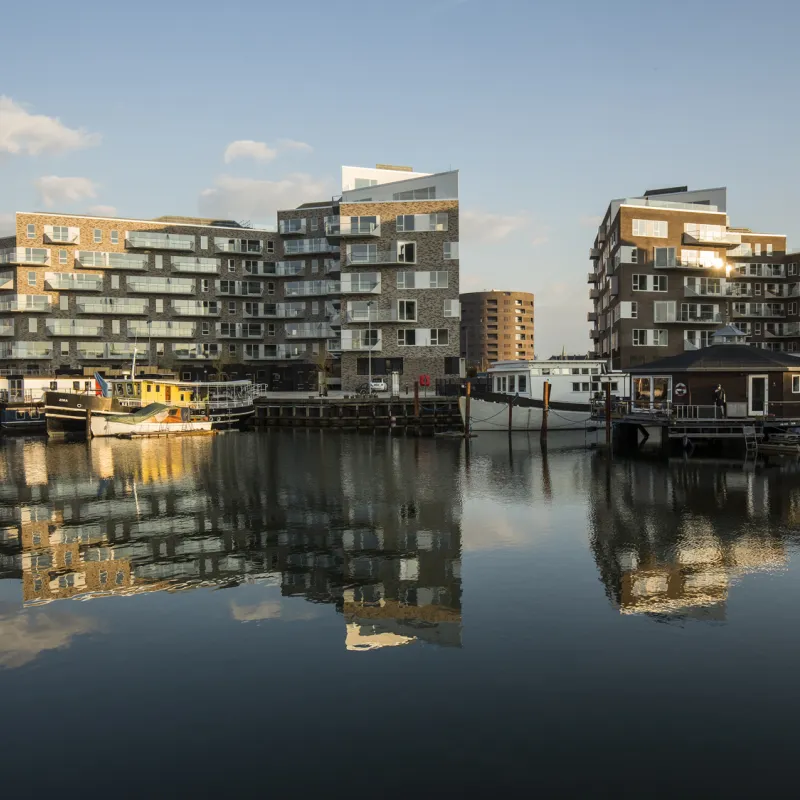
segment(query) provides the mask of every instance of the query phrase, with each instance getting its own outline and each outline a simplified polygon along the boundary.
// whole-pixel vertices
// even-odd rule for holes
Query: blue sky
[[[597,221],[610,199],[665,185],[728,186],[731,224],[789,234],[791,245],[800,247],[798,140],[800,56],[795,42],[800,3],[771,0],[680,0],[660,5],[618,0],[544,3],[531,0],[422,0],[355,2],[141,2],[110,7],[107,3],[79,2],[69,7],[46,0],[32,8],[18,3],[4,9],[4,54],[0,78],[0,228],[6,229],[14,210],[49,208],[71,212],[112,206],[120,216],[205,213],[268,222],[275,207],[336,193],[340,164],[404,163],[424,172],[460,168],[462,221],[461,289],[504,288],[536,292],[536,354],[588,351],[586,257]],[[224,161],[227,145],[240,140],[265,143],[247,156]]]

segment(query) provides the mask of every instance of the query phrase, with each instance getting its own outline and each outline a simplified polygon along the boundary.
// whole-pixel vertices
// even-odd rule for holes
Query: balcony
[[[800,323],[796,322],[787,323],[765,324],[764,329],[764,338],[800,337]]]
[[[285,326],[285,335],[287,339],[291,338],[300,339],[311,339],[332,338],[338,335],[327,323],[287,323]]]
[[[753,297],[752,285],[745,283],[726,284],[724,294],[727,297]]]
[[[786,291],[786,286],[781,285],[773,288],[774,289],[768,289],[765,285],[763,297],[768,298],[784,299],[789,295]]]
[[[374,273],[372,274],[363,274],[343,275],[341,283],[341,294],[381,294],[381,282],[380,275]]]
[[[325,238],[315,239],[290,240],[284,241],[284,252],[286,256],[297,255],[305,255],[321,253],[339,253],[340,247],[333,245]]]
[[[126,247],[137,249],[150,249],[180,251],[193,251],[195,247],[195,237],[190,235],[166,234],[147,231],[126,231],[125,242]]]
[[[175,359],[183,361],[202,360],[207,360],[217,358],[220,352],[219,345],[208,343],[177,343],[172,345],[172,353]]]
[[[177,278],[135,277],[127,277],[127,284],[128,291],[137,293],[158,294],[194,294],[195,290],[195,281],[191,279]]]
[[[216,252],[258,255],[263,252],[263,243],[261,240],[245,239],[232,239],[220,237],[214,237],[214,249]]]
[[[178,316],[197,317],[217,317],[221,314],[220,303],[214,301],[172,300],[172,310],[174,314]]]
[[[7,359],[11,360],[18,359],[22,360],[49,359],[53,358],[53,345],[48,342],[11,342],[9,343],[0,343],[0,359]]]
[[[692,232],[683,232],[682,237],[682,243],[685,245],[702,245],[717,246],[721,248],[737,248],[741,243],[741,234],[737,233],[721,232],[703,232],[698,229]]]
[[[148,256],[137,254],[90,251],[78,251],[75,255],[75,262],[77,266],[84,268],[134,270],[146,270],[148,266]]]
[[[171,264],[173,271],[188,273],[205,274],[218,274],[220,270],[220,259],[199,257],[187,258],[175,257],[171,259]]]
[[[14,334],[15,328],[13,319],[0,319],[0,336],[13,336]]]
[[[589,251],[589,259],[594,260],[601,258],[601,249],[592,247]]]
[[[327,352],[332,353],[341,353],[342,350],[341,339],[331,339],[326,342],[326,348]]]
[[[342,351],[373,352],[378,352],[382,351],[382,342],[381,331],[372,331],[372,340],[369,339],[366,331],[353,332],[352,338],[343,338],[341,343]],[[377,338],[374,337],[377,333]]]
[[[307,297],[331,295],[340,293],[340,282],[332,281],[304,281],[306,282],[288,283],[284,284],[284,297]]]
[[[0,290],[13,290],[14,286],[15,274],[13,270],[10,271],[0,272]]]
[[[267,273],[282,277],[289,277],[301,275],[306,271],[306,262],[302,261],[279,261],[272,264],[265,265],[271,268],[271,272]]]
[[[263,339],[264,335],[264,326],[260,323],[217,323],[216,328],[216,333],[219,338],[226,339],[236,338],[239,339]]]
[[[170,338],[186,338],[195,336],[196,324],[192,322],[174,322],[159,320],[136,320],[127,322],[127,334],[129,338],[149,339]]]
[[[298,345],[285,344],[275,346],[275,357],[279,359],[297,359],[304,358],[306,354],[305,345]],[[269,347],[267,344],[265,347]]]
[[[589,293],[590,299],[597,299],[599,298],[601,294],[601,290],[598,288],[592,288]]]
[[[355,310],[346,312],[346,321],[350,323],[398,322],[398,313],[396,309],[371,309],[369,310]],[[402,320],[414,324],[417,320]]]
[[[598,316],[597,312],[592,311],[587,313],[587,322],[593,323],[597,321],[598,317]]]
[[[103,288],[103,277],[89,274],[73,273],[45,273],[45,284],[48,289],[60,291],[101,291]]]
[[[83,336],[92,337],[98,337],[104,335],[104,322],[101,320],[82,320],[78,321],[65,319],[48,319],[45,323],[45,331],[48,336],[69,337]]]
[[[52,298],[48,295],[10,295],[0,297],[0,311],[13,312],[49,312],[52,307]]]
[[[380,222],[364,221],[357,219],[353,220],[334,218],[326,221],[325,230],[327,236],[332,237],[379,237],[381,230]]]
[[[78,342],[77,352],[79,360],[112,360],[127,361],[133,358],[134,350],[138,356],[148,357],[149,349],[147,345],[142,343],[88,343]]]
[[[96,297],[80,297],[76,297],[76,313],[83,314],[124,315],[144,315],[149,313],[150,305],[149,299]]]
[[[19,264],[50,265],[50,250],[45,248],[29,248],[17,247],[15,248],[8,248],[0,250],[0,264]]]
[[[45,225],[43,235],[43,242],[55,244],[76,244],[80,243],[80,228],[76,227],[55,226]]]
[[[299,218],[295,219],[279,220],[279,233],[282,235],[304,235],[307,231],[307,220],[304,218]]]
[[[683,342],[684,346],[684,351],[693,351],[701,349],[704,345],[695,342],[688,339],[684,338]]]
[[[786,317],[786,309],[776,305],[771,306],[764,304],[750,304],[743,308],[737,308],[735,303],[732,312],[732,316],[736,318],[745,318]]]
[[[591,330],[590,331],[590,338],[593,340],[598,340],[600,339],[602,335],[602,331],[598,329],[593,329]]]
[[[724,317],[720,312],[704,313],[680,312],[676,321],[682,323],[697,323],[704,324],[721,323],[724,321]]]
[[[340,259],[323,259],[323,270],[324,274],[335,274],[341,272],[341,263]]]
[[[346,253],[343,259],[344,265],[353,267],[364,266],[370,266],[383,264],[390,265],[416,265],[417,261],[415,247],[409,253],[399,248],[393,248],[395,249],[383,251],[373,250],[371,252],[354,254],[350,253]]]
[[[587,276],[587,283],[592,284],[597,283],[600,277],[597,272],[589,272]]]
[[[221,280],[215,282],[217,294],[221,296],[231,296],[248,297],[263,296],[264,284],[260,282],[248,281],[231,281]]]
[[[722,286],[704,286],[685,284],[684,287],[684,297],[713,297],[718,298],[723,295]]]

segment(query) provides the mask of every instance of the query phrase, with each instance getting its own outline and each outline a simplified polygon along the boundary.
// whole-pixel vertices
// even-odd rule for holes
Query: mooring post
[[[606,445],[610,447],[611,441],[611,389],[610,382],[606,382],[605,387],[605,421]]]
[[[419,418],[420,414],[419,391],[419,385],[415,380],[414,387],[414,413],[415,417]]]
[[[550,392],[550,381],[545,381],[543,385],[543,399],[542,422],[540,433],[540,440],[543,445],[546,445],[547,439],[548,420]]]
[[[467,380],[466,385],[465,407],[464,422],[464,436],[468,439],[470,435],[470,418],[471,396],[471,382]]]
[[[512,430],[513,405],[513,398],[510,394],[508,400],[508,433],[511,434]]]

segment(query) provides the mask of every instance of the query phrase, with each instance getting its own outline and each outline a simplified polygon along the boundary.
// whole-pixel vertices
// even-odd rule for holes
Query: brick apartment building
[[[622,369],[709,345],[714,331],[728,321],[745,331],[752,346],[796,353],[800,341],[798,255],[787,253],[785,235],[755,232],[747,228],[730,227],[724,188],[691,191],[684,186],[648,191],[641,196],[611,201],[589,254],[593,267],[587,276],[594,308],[588,315],[595,356],[609,358],[614,369]]]
[[[468,365],[484,369],[492,362],[500,360],[522,360],[534,358],[534,295],[529,292],[492,291],[464,293],[460,296],[462,317],[461,324],[461,354]]]
[[[16,213],[16,235],[0,240],[0,371],[4,374],[116,374],[130,368],[135,351],[138,366],[174,370],[183,379],[200,379],[220,370],[233,377],[250,377],[275,389],[314,389],[319,369],[327,370],[332,385],[355,390],[369,372],[382,376],[395,369],[414,381],[420,373],[435,378],[459,375],[458,173],[416,174],[404,168],[342,168],[342,196],[278,212],[276,230],[250,228],[231,221],[177,217],[144,220],[33,212]]]

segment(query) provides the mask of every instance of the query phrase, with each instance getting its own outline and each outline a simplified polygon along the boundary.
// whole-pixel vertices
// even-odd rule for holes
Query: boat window
[[[576,375],[580,374],[580,369],[578,368],[572,368],[571,370],[571,374]]]
[[[57,381],[50,381],[49,386],[51,390],[57,390]]]
[[[650,377],[633,378],[633,398],[634,402],[637,407],[649,407],[651,399]]]
[[[591,387],[592,385],[592,391],[596,392],[599,391],[600,385],[597,381],[593,381]]]
[[[512,375],[508,377],[508,391],[511,392],[515,392],[515,377],[516,376]]]
[[[84,389],[88,391],[92,389],[92,382],[90,381],[85,381],[84,384]]]
[[[582,368],[581,370],[581,374],[589,374],[589,368]]]
[[[616,382],[611,382],[611,390],[614,392],[618,391],[618,382],[614,381]]]
[[[156,385],[155,391],[157,392],[155,393],[160,393],[161,389],[161,387],[160,385]]]
[[[551,370],[546,368],[542,369],[542,375],[548,375],[548,377],[551,373]]]
[[[169,414],[172,415],[177,415],[178,413],[178,409],[176,408],[170,408],[169,410]]]
[[[599,374],[600,371],[598,367],[595,367],[590,370],[593,375]]]
[[[152,384],[148,383],[146,388],[148,392],[151,392],[153,388]]]
[[[524,375],[520,375],[518,379],[518,388],[519,392],[527,392],[527,377]]]
[[[495,392],[500,392],[501,388],[501,380],[500,376],[495,376]]]
[[[24,420],[25,418],[25,412],[20,410],[19,409],[16,413],[18,421],[19,420]]]
[[[534,375],[539,375],[541,374],[541,370],[538,368],[535,368],[531,369],[531,374]]]
[[[73,381],[72,387],[74,392],[75,391],[79,391],[80,387],[80,385],[79,381]]]

